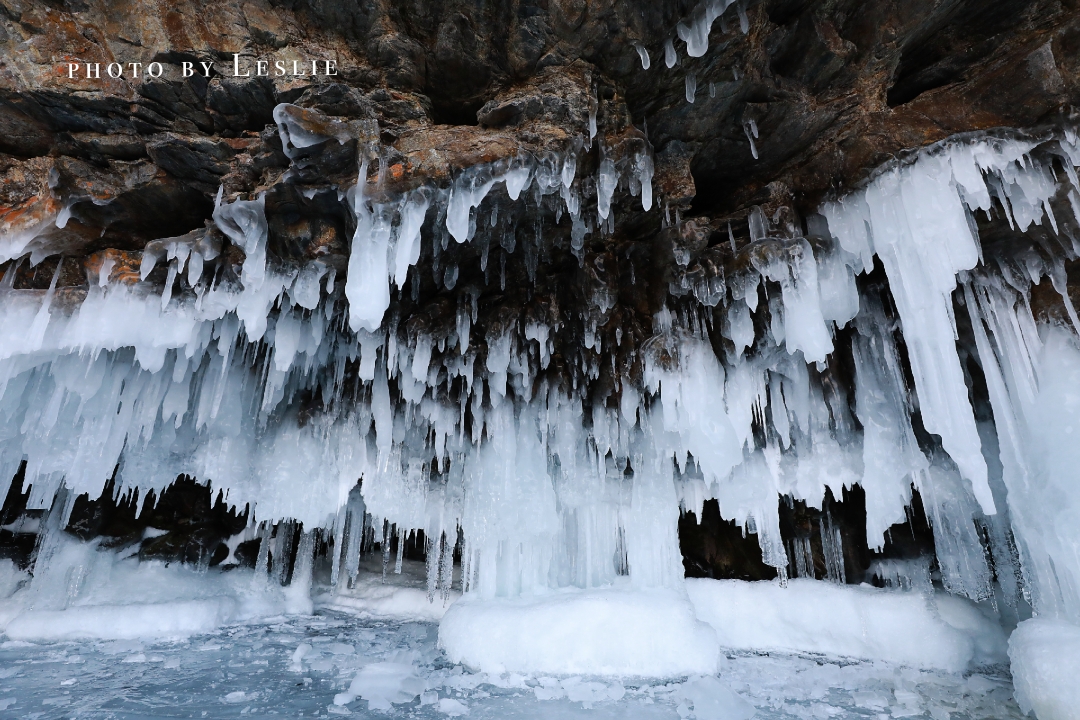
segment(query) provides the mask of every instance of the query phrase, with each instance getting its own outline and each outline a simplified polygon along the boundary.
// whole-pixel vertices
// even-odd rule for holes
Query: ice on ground
[[[165,637],[180,637],[209,632],[237,619],[239,615],[237,604],[230,598],[222,598],[166,603],[137,603],[69,608],[59,611],[25,611],[10,621],[5,630],[6,636],[13,639],[32,640]]]
[[[437,707],[440,713],[446,714],[451,717],[455,717],[468,714],[469,710],[468,706],[458,700],[450,698],[444,698],[439,700]]]
[[[1058,620],[1036,618],[1021,623],[1009,639],[1009,653],[1015,688],[1015,696],[1022,710],[1029,713],[1033,710],[1039,720],[1076,720],[1080,714],[1080,626]]]
[[[6,599],[12,596],[20,586],[29,580],[29,574],[22,570],[12,561],[8,559],[0,559],[0,600]]]
[[[844,586],[798,578],[784,586],[771,582],[749,582],[729,580],[687,579],[687,590],[698,617],[713,627],[721,647],[741,650],[801,652],[890,662],[899,665],[959,672],[974,666],[1005,663],[1005,638],[1000,626],[983,615],[977,606],[958,597],[879,589],[867,586]]]
[[[264,577],[244,568],[226,572],[202,572],[192,567],[153,561],[139,561],[137,557],[122,558],[115,552],[99,550],[96,543],[85,543],[66,536],[52,537],[55,545],[50,548],[47,537],[40,552],[48,552],[50,559],[33,579],[8,598],[0,600],[0,630],[11,640],[31,641],[109,639],[178,638],[211,632],[226,625],[286,614],[292,604],[286,594],[297,589],[271,585]]]
[[[674,681],[620,680],[578,675],[475,674],[447,662],[436,646],[436,627],[430,623],[401,623],[359,619],[328,611],[318,616],[293,616],[223,628],[210,635],[178,641],[81,641],[37,644],[9,642],[0,644],[0,709],[4,717],[27,717],[45,711],[44,718],[73,715],[86,718],[208,717],[221,718],[347,714],[355,716],[441,720],[467,707],[469,718],[590,720],[674,720],[678,718],[744,720],[739,696],[755,710],[754,720],[864,720],[883,716],[976,720],[1021,720],[1007,674],[964,675],[897,667],[888,663],[851,661],[771,653],[731,653],[720,659],[719,673]],[[347,692],[363,669],[379,664],[399,664],[411,669],[396,677],[423,681],[421,696],[372,712],[362,697],[344,706],[333,704],[335,696]],[[382,697],[412,691],[387,683]],[[376,693],[375,673],[369,673],[364,692]],[[124,659],[141,653],[147,662],[123,663]],[[293,658],[301,646],[300,669],[296,671]],[[736,713],[709,716],[710,709]]]
[[[719,651],[713,631],[695,617],[690,601],[675,590],[598,589],[556,591],[542,596],[480,600],[467,597],[449,607],[439,628],[439,644],[450,660],[487,673],[509,672],[659,677],[714,673]]]
[[[675,695],[685,699],[689,713],[697,720],[748,720],[756,714],[756,708],[749,702],[715,677],[702,677],[686,682]]]
[[[451,591],[447,600],[437,596],[434,600],[429,599],[426,589],[385,583],[379,578],[359,578],[350,589],[316,595],[314,599],[316,607],[347,612],[363,617],[405,620],[439,621],[453,602],[462,595],[458,591]]]
[[[425,685],[424,680],[417,676],[417,669],[410,663],[400,662],[378,662],[365,666],[359,671],[346,692],[335,696],[334,704],[341,706],[360,698],[368,701],[369,710],[391,710],[393,704],[409,703],[423,692]]]
[[[400,565],[402,572],[392,572],[382,576],[379,566],[380,562],[360,561],[360,571],[351,582],[351,586],[341,583],[316,593],[313,599],[316,608],[342,611],[364,618],[398,620],[440,621],[448,607],[460,597],[461,593],[455,590],[429,597],[425,564],[418,561],[403,560]]]

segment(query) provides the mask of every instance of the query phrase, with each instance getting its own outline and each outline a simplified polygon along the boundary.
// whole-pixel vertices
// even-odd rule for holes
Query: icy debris
[[[356,578],[351,587],[339,587],[334,592],[317,595],[314,599],[316,607],[349,612],[358,616],[385,619],[418,619],[437,621],[441,619],[450,605],[461,596],[457,591],[449,592],[445,601],[431,602],[426,587],[410,587],[383,581],[375,575]]]
[[[700,677],[691,680],[676,689],[674,695],[686,701],[689,715],[697,720],[748,720],[756,714],[756,708],[743,697],[715,677]]]
[[[438,701],[437,708],[439,712],[450,717],[458,717],[469,713],[469,707],[464,703],[459,700],[451,698],[443,698]]]
[[[575,676],[559,679],[545,676],[537,679],[533,692],[537,699],[542,701],[566,699],[572,702],[581,702],[585,708],[591,708],[594,704],[621,700],[626,694],[626,690],[622,683],[618,681],[610,684],[593,680],[589,681]]]
[[[229,708],[219,703],[230,692],[245,692],[252,700],[232,706],[234,714],[250,706],[249,715],[265,716],[289,707],[291,713],[400,717],[415,715],[437,717],[439,700],[454,700],[469,707],[469,717],[544,717],[586,714],[639,720],[695,713],[690,694],[696,694],[704,710],[716,684],[758,708],[757,717],[840,718],[847,720],[881,714],[903,716],[917,706],[924,717],[945,720],[945,713],[974,720],[1021,720],[1022,714],[1011,698],[1012,689],[1007,676],[997,670],[966,675],[901,668],[881,662],[853,662],[817,656],[728,652],[721,659],[720,675],[682,678],[675,681],[634,678],[623,681],[585,676],[538,676],[473,674],[440,661],[431,628],[415,624],[372,622],[336,615],[281,618],[227,628],[200,642],[164,644],[135,651],[133,642],[118,655],[102,643],[86,642],[44,645],[0,643],[0,678],[4,682],[0,709],[16,717],[43,710],[42,700],[63,696],[84,713],[105,706],[113,713],[145,714],[149,702],[158,714],[182,715],[192,707]],[[390,711],[370,711],[362,698],[342,707],[332,702],[365,664],[402,661],[401,650],[412,654],[407,661],[426,685],[417,702],[394,705]],[[276,676],[300,641],[318,649],[344,635],[357,645],[357,655],[312,654],[303,675]],[[148,657],[166,655],[173,665],[157,662],[125,665],[117,661],[136,651]],[[230,675],[226,682],[206,681],[224,670]],[[551,700],[536,697],[546,690]],[[218,649],[199,650],[206,643]],[[60,684],[76,677],[76,684]]]
[[[417,668],[409,662],[378,662],[367,665],[360,670],[352,681],[347,691],[334,696],[334,704],[340,706],[349,704],[358,698],[368,701],[369,710],[389,711],[396,704],[412,702],[425,688],[424,680],[417,676]]]

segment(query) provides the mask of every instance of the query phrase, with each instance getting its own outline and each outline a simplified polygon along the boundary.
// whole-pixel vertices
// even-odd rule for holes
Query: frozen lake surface
[[[722,661],[718,679],[682,678],[669,682],[474,674],[448,663],[438,648],[436,623],[391,623],[360,619],[331,611],[313,616],[281,618],[239,626],[177,642],[110,641],[39,644],[11,641],[0,644],[0,716],[16,718],[210,718],[348,715],[379,718],[685,718],[743,720],[756,708],[755,718],[932,718],[936,720],[1004,720],[1023,717],[1012,698],[1012,686],[1005,668],[964,675],[914,670],[880,663],[792,655],[733,653]]]

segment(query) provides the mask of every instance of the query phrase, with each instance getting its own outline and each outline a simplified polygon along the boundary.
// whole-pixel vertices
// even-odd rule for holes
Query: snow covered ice
[[[1023,717],[1012,699],[1008,678],[995,672],[960,675],[798,655],[727,653],[722,657],[719,678],[698,676],[667,681],[566,676],[473,673],[445,661],[436,648],[437,626],[422,622],[378,622],[330,612],[319,616],[270,619],[184,640],[121,640],[35,644],[10,640],[0,645],[0,705],[4,717],[83,717],[87,718],[329,716],[436,718],[629,718],[644,720],[694,717],[727,720],[755,718],[866,718],[882,713],[895,717],[963,717],[978,720],[1006,720]]]
[[[164,712],[229,714],[390,712],[418,717],[609,714],[614,717],[994,717],[1019,716],[1005,668],[1011,662],[1021,706],[1048,720],[1067,717],[1071,687],[1044,667],[1073,652],[1080,615],[1080,492],[1073,427],[1080,428],[1080,326],[1062,281],[1080,206],[1078,138],[1066,132],[1047,139],[979,138],[945,143],[877,173],[865,186],[802,220],[751,212],[748,245],[700,242],[692,221],[664,220],[673,262],[664,300],[633,339],[618,329],[623,276],[586,253],[586,238],[610,234],[617,192],[640,197],[643,211],[652,210],[654,160],[645,142],[620,155],[597,135],[601,159],[593,172],[575,153],[519,156],[463,169],[444,188],[429,184],[392,196],[369,182],[366,160],[354,186],[336,189],[355,223],[346,273],[317,259],[288,265],[270,258],[265,196],[216,200],[215,230],[151,242],[137,284],[110,282],[107,267],[76,303],[49,291],[16,291],[13,271],[0,281],[0,490],[17,474],[28,494],[16,532],[38,536],[31,570],[0,563],[0,624],[6,637],[0,707],[27,713],[31,705],[101,716]],[[248,525],[227,543],[229,568],[138,559],[152,532],[119,549],[65,533],[78,497],[159,497],[180,475],[205,481]],[[581,268],[581,309],[538,298],[521,310],[490,312],[477,277],[505,292],[507,257],[536,279],[539,229],[500,225],[526,202],[569,220],[567,255]],[[707,502],[756,546],[771,581],[687,579],[678,529],[682,515],[701,517]],[[828,504],[857,486],[866,498],[860,531],[878,574],[851,575]],[[980,212],[1024,233],[1037,225],[1061,246],[986,259],[976,219]],[[912,521],[916,496],[933,543],[933,558],[888,559],[892,528]],[[345,135],[312,135],[299,108],[279,105],[274,116],[288,157]],[[707,51],[709,28],[730,3],[706,2],[678,31],[692,58]],[[1032,311],[1031,289],[1044,281],[1058,290],[1069,323],[1047,320]],[[782,521],[780,501],[820,514],[817,527],[794,536]],[[433,277],[442,305],[409,315],[423,269]],[[21,235],[0,238],[0,257],[46,252]],[[234,278],[219,272],[223,238],[244,253]],[[255,567],[233,568],[240,543],[257,545]],[[144,283],[160,262],[169,278],[160,293]],[[457,264],[467,249],[479,255],[483,276]],[[573,355],[561,345],[572,328],[580,340]],[[137,692],[115,691],[141,674]],[[424,560],[404,556],[410,541]],[[664,63],[679,60],[669,41]]]

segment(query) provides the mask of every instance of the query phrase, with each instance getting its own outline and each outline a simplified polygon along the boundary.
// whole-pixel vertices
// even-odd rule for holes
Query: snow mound
[[[439,644],[451,661],[484,672],[548,673],[558,675],[583,674],[605,676],[665,677],[693,674],[714,674],[717,668],[718,648],[713,630],[695,618],[692,606],[682,594],[669,590],[604,589],[558,591],[544,596],[482,600],[463,598],[447,609],[439,628]]]
[[[1035,712],[1038,720],[1076,720],[1080,715],[1080,685],[1076,684],[1080,676],[1080,627],[1063,621],[1044,619],[1031,619],[1020,624],[1009,639],[1009,650],[1016,700],[1025,713]]]
[[[714,628],[721,647],[743,650],[801,652],[883,661],[915,667],[960,672],[972,666],[1005,662],[1005,637],[999,626],[984,616],[975,605],[954,596],[929,597],[920,593],[878,589],[867,586],[837,585],[808,579],[791,580],[785,588],[776,583],[701,579],[686,579],[687,590],[699,618]]]

